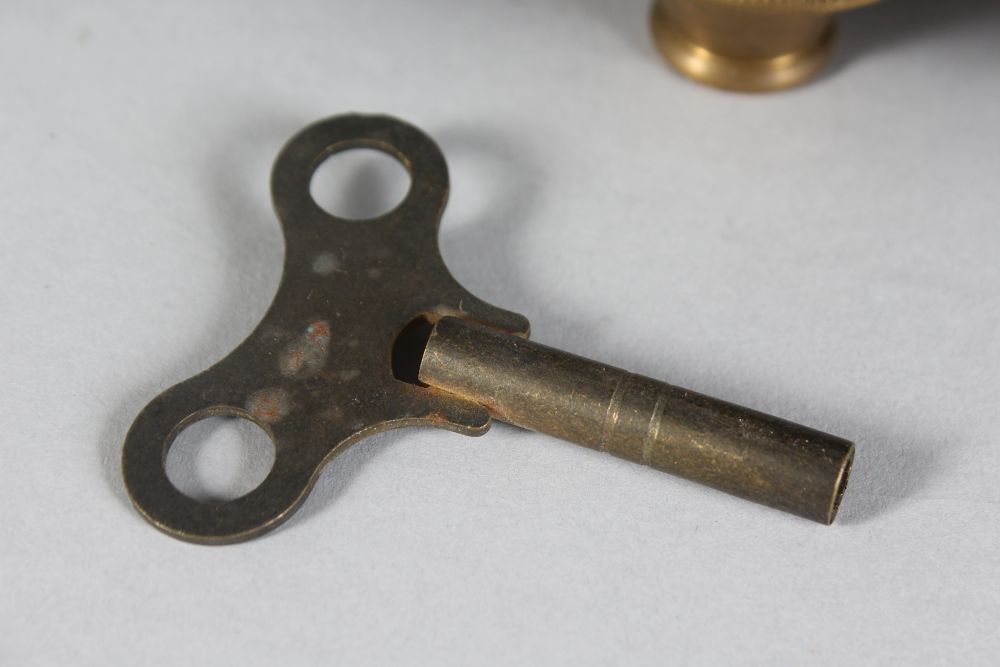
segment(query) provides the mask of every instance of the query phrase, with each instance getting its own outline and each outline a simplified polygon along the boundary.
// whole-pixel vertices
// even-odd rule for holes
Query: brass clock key
[[[833,522],[846,485],[855,447],[846,440],[528,341],[528,322],[523,316],[486,304],[459,285],[445,267],[437,245],[437,231],[448,193],[447,166],[437,145],[416,127],[386,116],[343,115],[312,124],[290,140],[278,156],[272,174],[271,191],[286,243],[284,274],[274,301],[259,325],[238,348],[209,369],[165,391],[143,408],[128,433],[123,450],[123,475],[134,505],[156,527],[178,538],[205,543],[226,543],[249,539],[281,524],[302,504],[323,465],[355,441],[380,431],[406,426],[431,425],[475,436],[487,431],[492,417],[591,447],[824,523]],[[275,445],[275,465],[260,486],[242,497],[222,502],[200,502],[183,494],[168,481],[164,465],[168,448],[179,432],[197,420],[214,415],[229,415],[253,420],[269,434]],[[308,187],[316,166],[333,153],[356,147],[377,148],[395,157],[411,172],[411,187],[401,205],[372,220],[356,221],[334,217],[315,204]]]

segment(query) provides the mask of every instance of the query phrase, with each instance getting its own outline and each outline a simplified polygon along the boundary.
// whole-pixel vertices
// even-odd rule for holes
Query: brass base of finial
[[[657,0],[652,13],[652,30],[658,48],[672,66],[685,75],[704,84],[731,90],[761,92],[781,90],[801,84],[816,76],[830,57],[836,33],[835,15],[805,10],[779,10],[746,4],[730,4],[713,0]]]

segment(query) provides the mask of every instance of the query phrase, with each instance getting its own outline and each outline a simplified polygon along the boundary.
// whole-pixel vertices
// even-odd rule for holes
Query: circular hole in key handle
[[[391,154],[375,148],[359,147],[335,152],[324,159],[314,171],[310,181],[310,193],[317,205],[332,216],[343,219],[359,221],[377,218],[395,209],[405,198],[411,186],[411,175],[400,160]]]
[[[274,444],[266,431],[249,419],[235,416],[209,416],[188,425],[175,438],[167,453],[165,467],[168,480],[182,493],[199,502],[223,502],[237,499],[249,493],[259,486],[271,471],[275,460]]]

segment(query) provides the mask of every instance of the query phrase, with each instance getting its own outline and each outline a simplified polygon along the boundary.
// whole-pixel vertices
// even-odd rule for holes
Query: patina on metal
[[[275,300],[259,325],[236,350],[208,370],[165,391],[141,410],[125,439],[122,466],[127,490],[139,512],[158,528],[178,538],[203,543],[228,543],[249,539],[281,524],[302,504],[324,463],[353,443],[376,432],[404,426],[431,425],[470,435],[484,434],[493,417],[593,447],[826,523],[832,522],[847,481],[854,446],[847,441],[526,341],[530,326],[523,316],[486,304],[459,285],[445,267],[437,245],[437,231],[448,193],[447,166],[435,142],[413,126],[386,116],[343,115],[316,123],[296,135],[279,154],[272,173],[272,195],[286,242],[284,273]],[[252,419],[270,435],[276,448],[273,468],[258,488],[235,500],[202,502],[184,495],[166,478],[166,453],[179,432],[196,421],[216,414]],[[397,158],[411,174],[411,187],[403,202],[390,212],[366,221],[345,220],[327,213],[313,201],[309,189],[313,171],[330,154],[355,147],[377,148]]]
[[[836,34],[836,13],[874,3],[878,0],[656,0],[652,15],[652,29],[656,44],[667,61],[683,74],[699,82],[726,89],[754,92],[776,91],[801,84],[815,77],[830,58]]]

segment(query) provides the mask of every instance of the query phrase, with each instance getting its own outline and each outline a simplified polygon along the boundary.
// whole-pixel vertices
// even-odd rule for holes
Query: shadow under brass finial
[[[836,31],[835,13],[876,2],[878,0],[656,0],[652,16],[652,29],[657,46],[669,62],[683,74],[701,83],[732,90],[762,92],[785,89],[808,81],[817,74],[830,56]]]

